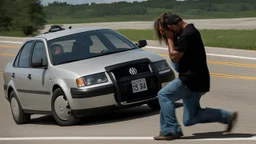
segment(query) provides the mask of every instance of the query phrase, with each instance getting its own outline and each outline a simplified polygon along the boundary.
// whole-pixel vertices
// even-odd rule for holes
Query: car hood
[[[131,61],[140,59],[144,58],[148,58],[151,62],[159,61],[165,59],[160,56],[154,53],[139,49],[135,49],[137,50],[133,50],[122,52],[116,53],[102,56],[88,59],[75,62],[64,64],[57,66],[59,68],[65,70],[71,71],[79,75],[85,75],[92,74],[105,71],[105,67],[108,66]]]

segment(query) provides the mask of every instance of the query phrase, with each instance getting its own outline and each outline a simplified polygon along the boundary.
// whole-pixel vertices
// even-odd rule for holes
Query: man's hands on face
[[[170,39],[173,40],[175,35],[172,29],[164,29],[164,35],[168,38],[166,39]]]

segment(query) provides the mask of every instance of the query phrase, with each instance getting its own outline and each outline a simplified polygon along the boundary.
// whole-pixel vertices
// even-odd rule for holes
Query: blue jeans
[[[171,82],[161,89],[158,93],[158,97],[161,109],[160,112],[160,122],[161,134],[165,136],[171,133],[174,134],[181,132],[181,128],[177,121],[175,111],[175,101],[182,99],[183,101],[184,112],[183,113],[183,124],[186,126],[190,126],[194,125],[198,123],[203,123],[218,122],[226,124],[228,123],[228,119],[230,115],[231,114],[227,111],[221,109],[217,109],[209,108],[202,109],[199,102],[201,97],[204,93],[196,92],[191,92],[182,82],[179,78],[177,78]]]
[[[170,59],[170,63],[172,67],[173,67],[176,72],[179,72],[179,67],[178,63],[171,62],[173,61],[171,60]]]

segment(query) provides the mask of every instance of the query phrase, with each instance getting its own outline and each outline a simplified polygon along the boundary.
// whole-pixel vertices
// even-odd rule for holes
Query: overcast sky
[[[55,1],[68,2],[66,3],[73,4],[81,4],[94,2],[97,3],[108,3],[122,1],[132,2],[135,1],[146,1],[144,0],[42,0],[42,4],[45,5],[49,3],[51,3]]]

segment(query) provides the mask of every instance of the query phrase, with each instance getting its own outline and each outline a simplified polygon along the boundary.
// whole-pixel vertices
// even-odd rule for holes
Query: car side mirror
[[[44,63],[43,59],[39,60],[35,62],[32,62],[32,67],[35,68],[41,68],[46,66]]]
[[[139,40],[137,44],[136,44],[139,48],[143,48],[143,47],[147,46],[147,41],[145,40]]]

